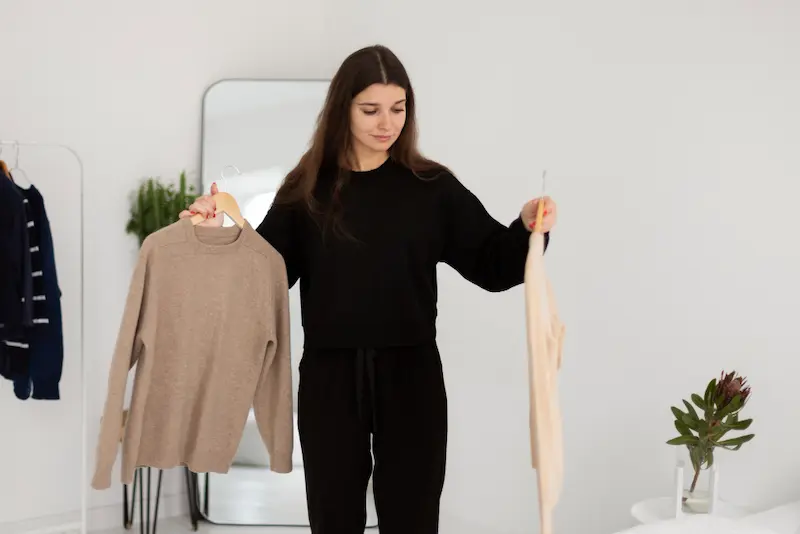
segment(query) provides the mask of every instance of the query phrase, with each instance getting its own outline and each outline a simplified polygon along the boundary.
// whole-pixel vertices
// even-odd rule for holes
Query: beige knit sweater
[[[118,450],[129,369],[136,366],[129,412],[122,441],[121,482],[131,484],[135,467],[146,466],[165,469],[184,465],[194,472],[227,472],[235,455],[251,406],[270,457],[270,470],[283,473],[292,471],[293,425],[288,288],[283,257],[248,225],[218,228],[195,226],[186,218],[150,235],[143,243],[130,285],[108,379],[108,389],[97,446],[96,467],[91,486],[97,489],[109,488]]]
[[[544,238],[542,233],[533,232],[530,237],[530,245],[525,271],[525,286],[527,330],[529,357],[530,419],[530,433],[532,465],[537,471],[541,534],[553,534],[553,513],[561,494],[563,483],[563,434],[558,389],[558,374],[561,364],[565,327],[560,320],[552,287],[544,269]]]

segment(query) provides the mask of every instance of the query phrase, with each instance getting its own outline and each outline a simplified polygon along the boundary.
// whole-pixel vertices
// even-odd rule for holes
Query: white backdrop
[[[754,386],[750,414],[756,439],[738,452],[720,455],[722,497],[759,507],[800,497],[800,460],[791,448],[800,438],[800,408],[791,401],[800,364],[796,323],[800,264],[793,211],[800,192],[797,151],[800,141],[800,7],[795,2],[579,0],[516,2],[509,0],[466,7],[463,2],[410,0],[402,5],[356,0],[276,2],[145,1],[132,7],[92,0],[64,3],[0,1],[1,20],[11,21],[0,34],[5,83],[0,84],[0,137],[23,137],[71,143],[86,155],[91,222],[88,227],[87,318],[91,325],[87,356],[90,363],[90,436],[96,435],[110,356],[135,255],[135,241],[123,235],[129,193],[145,175],[176,176],[185,167],[197,178],[201,97],[208,84],[225,77],[330,77],[347,53],[377,41],[391,46],[406,63],[418,92],[422,146],[426,154],[451,166],[497,218],[510,222],[526,199],[538,193],[540,170],[549,169],[549,187],[561,210],[547,260],[568,332],[562,379],[567,479],[556,520],[559,531],[603,534],[630,524],[628,510],[633,501],[668,492],[674,451],[663,443],[673,435],[670,408],[724,369],[745,372]],[[509,534],[535,531],[535,477],[529,466],[522,292],[485,295],[442,267],[440,336],[451,408],[448,475],[442,510],[443,534]],[[34,497],[38,514],[70,512],[79,502],[64,500],[60,483],[74,459],[69,447],[57,447],[65,468],[47,471],[35,453],[12,459],[32,466],[30,479],[0,478],[0,491],[13,521],[34,514],[22,501]],[[119,503],[120,491],[92,492],[93,508]],[[181,478],[170,479],[166,498],[182,492]],[[8,442],[0,440],[0,468],[8,468]],[[8,421],[9,401],[0,401],[0,421]]]
[[[42,196],[52,235],[58,281],[62,294],[60,302],[63,326],[63,368],[59,386],[60,400],[19,400],[14,396],[13,383],[0,378],[0,420],[4,430],[0,442],[0,491],[4,497],[0,501],[0,532],[14,534],[2,524],[20,518],[35,518],[43,513],[34,488],[52,485],[59,488],[48,495],[51,509],[72,509],[80,505],[81,479],[81,408],[82,388],[80,340],[81,328],[81,281],[80,218],[69,206],[79,206],[81,178],[79,163],[69,151],[60,147],[23,145],[18,147],[20,173],[13,173],[19,186],[27,188],[32,184]],[[0,156],[10,167],[16,163],[17,149],[3,144]]]

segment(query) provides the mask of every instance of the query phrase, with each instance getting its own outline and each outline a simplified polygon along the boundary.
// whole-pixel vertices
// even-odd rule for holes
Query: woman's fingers
[[[218,188],[215,182],[213,183],[210,189],[210,194],[197,197],[187,210],[180,211],[179,218],[183,218],[192,216],[199,214],[208,219],[216,216],[216,204],[212,196],[218,193]]]
[[[189,206],[188,210],[194,214],[199,213],[208,218],[214,215],[216,209],[214,200],[209,196],[202,196],[204,197],[199,197]]]

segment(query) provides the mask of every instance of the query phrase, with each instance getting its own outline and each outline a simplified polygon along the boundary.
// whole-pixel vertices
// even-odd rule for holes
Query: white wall
[[[197,175],[200,99],[207,84],[224,77],[327,77],[354,48],[380,41],[392,47],[406,63],[418,92],[423,149],[452,167],[499,219],[511,220],[524,200],[538,193],[540,170],[547,167],[561,217],[547,261],[569,332],[562,379],[567,477],[556,525],[563,532],[609,533],[629,523],[628,507],[639,498],[667,493],[674,451],[663,443],[673,435],[670,407],[724,369],[736,369],[749,376],[755,390],[748,410],[758,437],[739,452],[721,455],[723,497],[760,507],[800,496],[799,461],[791,446],[800,438],[800,410],[791,400],[799,367],[796,310],[800,264],[793,213],[799,193],[800,7],[789,2],[642,2],[627,1],[493,2],[490,12],[452,1],[393,4],[348,0],[291,3],[240,1],[227,5],[187,0],[123,8],[121,4],[87,1],[49,4],[45,15],[35,16],[30,2],[0,3],[0,18],[9,22],[0,34],[4,83],[0,84],[0,136],[61,141],[75,145],[87,160],[87,199],[92,207],[87,230],[87,303],[91,436],[96,434],[109,359],[136,247],[123,233],[130,191],[145,174],[177,175],[184,166]],[[442,533],[521,533],[536,530],[535,475],[529,468],[522,291],[491,295],[475,289],[442,268],[440,336],[451,406],[450,452],[442,524]],[[42,484],[43,477],[68,474],[73,450],[63,450],[64,471],[41,472],[24,482],[0,479],[4,510],[30,514],[20,500],[36,494],[42,511],[65,512],[71,505],[56,496],[63,486]],[[119,502],[119,491],[91,494],[93,506]],[[10,400],[0,400],[0,416],[6,425]],[[35,469],[36,456],[18,459]],[[169,491],[181,491],[177,477]],[[587,525],[590,512],[601,517]]]
[[[323,32],[321,2],[280,2],[238,1],[225,8],[219,2],[187,0],[126,5],[93,0],[63,2],[0,1],[0,20],[15,21],[0,33],[2,80],[0,84],[0,137],[70,143],[83,155],[86,166],[86,357],[88,366],[90,461],[92,466],[110,359],[137,249],[135,238],[123,235],[129,207],[129,194],[145,176],[177,177],[184,167],[199,182],[201,98],[208,85],[223,77],[306,77],[329,72],[337,56],[320,54]],[[22,521],[43,515],[61,516],[79,508],[79,482],[74,476],[79,458],[79,392],[66,380],[66,397],[60,406],[21,408],[6,387],[0,390],[0,434],[0,523]],[[116,485],[105,492],[90,492],[90,504],[97,509],[121,502],[121,492]],[[49,161],[59,157],[50,175],[30,173],[32,180],[41,185],[65,178],[57,162],[70,161],[62,156],[47,156]],[[46,199],[53,208],[65,200],[74,205],[75,193],[52,186]],[[166,498],[184,490],[182,475],[165,479]],[[67,365],[71,380],[76,381],[77,353],[71,353]],[[62,249],[77,246],[64,237],[55,244]],[[45,445],[52,458],[42,460]],[[63,213],[64,217],[78,217],[74,211]],[[24,449],[31,453],[9,454]],[[89,526],[101,526],[98,519]]]

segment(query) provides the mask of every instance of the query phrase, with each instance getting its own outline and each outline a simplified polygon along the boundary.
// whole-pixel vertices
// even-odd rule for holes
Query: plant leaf
[[[741,406],[741,395],[737,394],[731,401],[728,405],[725,406],[717,412],[716,417],[721,419],[728,415],[738,410]]]
[[[725,425],[728,429],[735,430],[746,430],[752,424],[753,418],[740,421],[729,423],[725,423]]]
[[[671,439],[666,444],[675,445],[693,445],[699,442],[698,437],[682,435]]]
[[[712,379],[708,384],[704,396],[705,404],[708,406],[712,406],[713,400],[713,395],[715,391],[716,387],[716,379]]]
[[[697,394],[692,394],[691,397],[692,401],[694,402],[697,407],[705,411],[707,408],[705,401]]]
[[[704,420],[699,420],[697,424],[698,427],[697,430],[701,437],[706,436],[708,436],[709,432],[709,424]]]
[[[713,442],[717,442],[731,429],[723,425],[717,425],[713,430],[710,437]]]
[[[674,416],[677,420],[683,420],[683,416],[689,416],[676,407],[672,406],[670,408]]]
[[[701,469],[703,461],[703,450],[699,447],[691,447],[690,450],[690,458],[695,471],[697,471]]]
[[[749,441],[753,439],[756,436],[753,434],[746,435],[718,442],[717,443],[718,446],[727,447],[736,446],[740,446]]]
[[[694,408],[688,401],[684,400],[683,401],[684,405],[685,405],[690,416],[695,419],[699,419],[699,415],[698,414]]]
[[[691,430],[686,424],[681,421],[675,419],[674,424],[679,433],[683,436],[693,436]]]
[[[681,421],[694,431],[700,432],[700,425],[701,421],[693,418],[686,414],[682,417]]]

